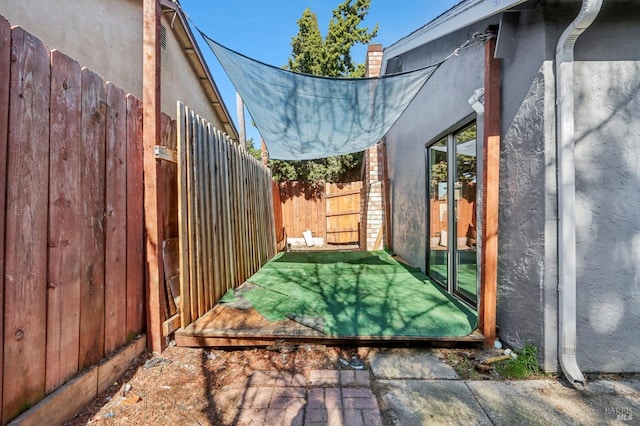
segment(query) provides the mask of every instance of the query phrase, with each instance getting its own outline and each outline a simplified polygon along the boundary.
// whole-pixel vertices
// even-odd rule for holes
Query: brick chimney
[[[385,231],[383,228],[385,207],[384,190],[384,169],[386,165],[384,143],[381,141],[364,153],[364,179],[361,191],[360,247],[364,250],[378,250],[388,247],[388,242],[384,240]],[[368,46],[366,60],[366,77],[379,77],[383,58],[383,49],[381,44],[373,44]]]
[[[368,46],[366,60],[366,77],[378,77],[380,74],[383,56],[383,48],[381,44],[372,44]]]

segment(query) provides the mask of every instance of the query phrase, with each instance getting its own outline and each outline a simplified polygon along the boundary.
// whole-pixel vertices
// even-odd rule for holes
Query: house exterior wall
[[[640,207],[638,162],[640,150],[636,142],[640,133],[640,49],[635,41],[640,7],[611,2],[605,4],[598,19],[578,40],[575,50],[576,201],[577,263],[577,364],[586,372],[640,372],[640,259],[637,255],[640,244],[640,221],[636,213]],[[499,243],[498,321],[501,337],[508,345],[519,347],[530,341],[538,347],[541,364],[546,371],[557,371],[558,332],[557,199],[554,55],[560,34],[577,14],[580,4],[556,3],[521,14],[514,56],[502,59],[502,126]]]
[[[638,41],[638,29],[640,25],[640,5],[636,3],[620,4],[605,2],[601,14],[592,27],[578,39],[575,50],[576,160],[577,301],[578,365],[585,371],[640,372],[640,214],[640,67],[640,45]]]
[[[79,2],[47,0],[0,0],[0,13],[13,25],[19,25],[44,41],[50,49],[58,49],[77,61],[138,98],[142,99],[142,60],[143,32],[142,1],[138,0],[83,0]],[[167,28],[167,51],[161,53],[162,68],[161,83],[161,110],[175,120],[176,112],[176,101],[181,100],[219,128],[224,129],[203,88],[201,82],[189,64],[185,52],[180,46],[167,18],[163,14],[162,23]]]
[[[166,51],[161,50],[161,65],[162,69],[161,80],[161,107],[163,112],[175,119],[176,115],[176,101],[179,100],[188,105],[202,117],[219,129],[225,131],[223,124],[213,108],[211,101],[203,88],[205,82],[201,81],[191,67],[187,54],[180,45],[175,34],[171,29],[170,16],[163,14],[162,23],[167,31],[167,47]]]
[[[4,15],[12,25],[19,25],[45,42],[50,49],[58,49],[70,57],[101,75],[107,80],[142,99],[142,36],[143,32],[142,11],[142,2],[137,0],[104,1],[100,0],[65,1],[47,0],[0,0],[0,15]]]
[[[640,215],[640,143],[640,45],[636,42],[640,5],[629,1],[610,1],[605,3],[598,19],[578,40],[575,50],[577,286],[577,364],[586,372],[640,372]],[[507,345],[518,348],[529,342],[538,346],[540,364],[547,371],[558,370],[558,274],[556,141],[555,48],[560,35],[577,14],[581,2],[542,2],[537,8],[521,12],[511,55],[501,60],[501,139],[498,297],[497,319],[500,337]],[[472,112],[466,101],[474,89],[483,85],[482,55],[467,54],[453,59],[437,71],[387,136],[389,174],[392,184],[393,250],[412,264],[424,268],[426,224],[424,144],[453,129]],[[402,55],[403,71],[427,64],[447,54],[469,34],[487,27],[483,22]]]
[[[497,317],[500,339],[510,346],[520,348],[529,341],[537,346],[542,367],[549,371],[557,370],[557,201],[556,196],[554,76],[552,58],[548,54],[543,9],[521,12],[512,55],[502,59],[501,100],[501,131],[498,260],[498,294]]]
[[[453,131],[476,116],[467,101],[476,89],[483,86],[484,76],[484,49],[481,44],[478,48],[470,50],[445,62],[433,75],[386,136],[388,158],[387,162],[392,210],[392,247],[395,253],[424,271],[426,260],[426,175],[425,144],[434,141],[446,131]],[[472,36],[475,31],[483,31],[490,25],[499,22],[495,19],[482,22],[402,55],[401,60],[403,72],[439,62]],[[478,142],[482,139],[482,119],[478,123]],[[481,152],[481,142],[477,150]]]

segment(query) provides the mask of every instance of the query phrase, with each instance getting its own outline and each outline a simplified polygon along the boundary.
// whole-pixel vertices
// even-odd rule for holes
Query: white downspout
[[[585,379],[578,366],[576,356],[576,243],[575,208],[574,107],[574,46],[577,38],[593,23],[601,8],[603,0],[583,0],[581,9],[578,15],[562,34],[558,42],[556,50],[557,143],[558,183],[558,211],[559,217],[558,232],[559,236],[558,249],[559,277],[558,287],[559,303],[559,353],[560,365],[565,376],[573,385],[584,385]]]

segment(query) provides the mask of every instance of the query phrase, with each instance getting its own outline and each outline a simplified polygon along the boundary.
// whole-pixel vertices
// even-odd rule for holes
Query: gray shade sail
[[[410,72],[377,78],[329,78],[295,73],[265,64],[242,55],[222,46],[200,32],[210,47],[242,98],[273,159],[294,160],[314,159],[362,151],[374,145],[386,134],[418,92],[437,68],[439,64]]]

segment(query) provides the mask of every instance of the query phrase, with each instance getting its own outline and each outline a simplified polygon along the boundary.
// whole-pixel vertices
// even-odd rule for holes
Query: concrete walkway
[[[496,380],[476,381],[460,380],[454,370],[441,360],[436,350],[383,350],[371,357],[370,361],[377,392],[381,399],[381,408],[387,411],[392,423],[403,426],[418,425],[458,424],[464,425],[565,425],[640,424],[640,377],[617,380],[597,380],[589,383],[586,390],[579,391],[559,380],[500,381]]]
[[[342,425],[353,426],[450,424],[471,425],[565,425],[640,424],[640,377],[629,377],[618,380],[596,380],[590,383],[586,390],[577,390],[559,380],[501,381],[481,381],[461,380],[452,368],[443,361],[436,350],[391,349],[378,351],[369,357],[371,370],[324,370],[312,371],[309,378],[284,372],[260,371],[254,372],[238,403],[237,425]]]

